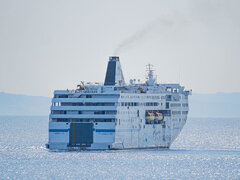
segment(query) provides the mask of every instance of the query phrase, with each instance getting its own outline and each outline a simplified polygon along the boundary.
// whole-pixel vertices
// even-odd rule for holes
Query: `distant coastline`
[[[220,93],[208,94],[193,94],[193,95],[189,97],[189,102],[190,106],[189,117],[206,118],[238,118],[240,117],[240,113],[239,109],[240,105],[240,92],[228,93],[224,93],[218,92]]]
[[[236,92],[234,93],[225,93],[203,94],[194,94],[189,97],[190,108],[189,115],[190,118],[240,118],[240,113],[239,109],[240,105],[240,92]],[[51,99],[50,97],[36,96],[23,95],[4,93],[6,92],[0,92],[0,116],[48,116],[50,112]]]
[[[49,114],[50,112],[51,98],[47,97],[37,96],[31,96],[25,95],[11,94],[3,92],[0,92],[0,115],[3,116],[45,116]]]

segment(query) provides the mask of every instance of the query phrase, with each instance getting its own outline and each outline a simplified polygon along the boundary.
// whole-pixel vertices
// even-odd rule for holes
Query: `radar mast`
[[[147,66],[147,79],[146,83],[149,87],[150,86],[154,85],[156,80],[153,76],[153,70],[154,72],[153,67],[153,65],[149,64]]]

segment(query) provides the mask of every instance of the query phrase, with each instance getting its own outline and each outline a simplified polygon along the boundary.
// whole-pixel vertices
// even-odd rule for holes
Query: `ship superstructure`
[[[74,90],[58,90],[54,91],[54,97],[52,100],[51,113],[49,119],[49,141],[47,145],[48,149],[71,150],[80,150],[85,149],[89,150],[112,149],[141,148],[168,148],[181,131],[186,122],[189,108],[188,105],[188,96],[192,92],[184,90],[184,87],[177,84],[158,84],[153,75],[152,65],[148,65],[148,77],[145,83],[136,82],[136,80],[130,80],[130,85],[125,83],[119,59],[119,57],[112,56],[109,59],[104,85],[98,83],[92,84],[83,82]]]

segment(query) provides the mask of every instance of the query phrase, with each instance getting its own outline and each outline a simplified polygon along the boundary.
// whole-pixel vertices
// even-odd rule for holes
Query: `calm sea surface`
[[[240,119],[188,119],[187,123],[180,135],[173,144],[169,150],[133,150],[111,151],[73,152],[53,152],[45,149],[45,144],[48,140],[48,117],[0,117],[0,179],[98,179],[240,179]]]

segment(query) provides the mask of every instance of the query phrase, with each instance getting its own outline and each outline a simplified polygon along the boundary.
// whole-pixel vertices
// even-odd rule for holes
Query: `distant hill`
[[[6,116],[10,115],[23,116],[29,116],[48,115],[50,112],[51,98],[38,96],[19,95],[15,94],[11,94],[0,92],[0,115]]]
[[[190,107],[189,116],[192,117],[221,117],[225,118],[226,117],[230,118],[240,117],[240,92],[235,92],[237,93],[225,93],[205,94],[194,94],[190,96],[189,97],[189,101]]]
[[[189,115],[191,117],[220,117],[225,118],[223,117],[229,118],[240,117],[240,93],[216,93],[214,94],[194,94],[189,97],[189,104],[190,108]],[[0,92],[0,115],[4,116],[13,115],[18,116],[16,115],[27,116],[36,116],[40,115],[47,116],[50,112],[51,98],[47,97],[21,95],[11,94]]]

